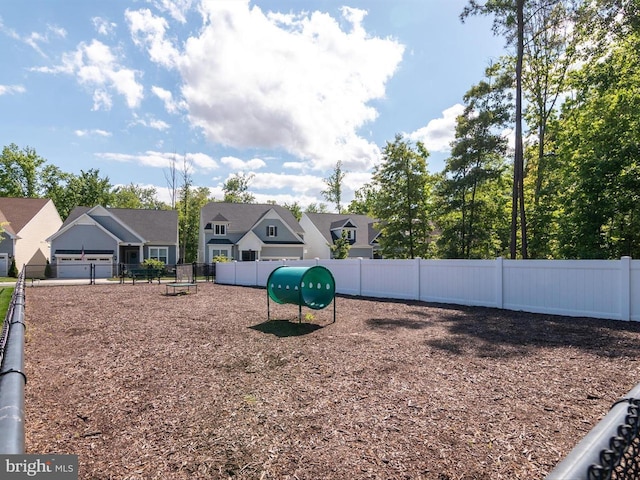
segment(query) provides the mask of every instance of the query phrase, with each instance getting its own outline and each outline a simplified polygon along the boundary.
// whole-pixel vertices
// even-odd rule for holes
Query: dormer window
[[[213,234],[217,236],[222,236],[226,235],[226,224],[213,224]]]
[[[272,225],[268,225],[266,228],[266,233],[267,237],[276,237],[277,235],[277,226]]]
[[[347,239],[351,241],[351,240],[355,240],[355,229],[345,228],[343,231],[346,238]]]

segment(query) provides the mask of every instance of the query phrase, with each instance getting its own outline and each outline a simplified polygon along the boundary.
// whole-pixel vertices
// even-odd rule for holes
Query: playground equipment
[[[302,306],[317,310],[325,308],[333,301],[333,322],[335,322],[336,311],[335,302],[335,284],[334,277],[328,269],[322,266],[298,267],[280,266],[271,272],[267,281],[267,288],[268,320],[270,320],[270,299],[279,304],[294,304],[299,306],[299,320],[301,322]]]

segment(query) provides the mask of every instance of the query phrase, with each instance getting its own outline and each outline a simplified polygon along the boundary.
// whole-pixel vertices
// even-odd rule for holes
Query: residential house
[[[212,202],[201,208],[200,219],[198,255],[198,262],[211,263],[215,257],[220,256],[239,261],[290,259],[302,259],[304,255],[304,232],[291,212],[284,207],[268,204],[251,204]]]
[[[76,207],[55,234],[50,237],[52,260],[56,267],[57,277],[84,277],[91,263],[96,266],[95,277],[109,277],[117,274],[113,266],[119,264],[138,265],[146,259],[154,259],[162,261],[167,265],[176,264],[178,260],[178,212],[173,210],[126,209],[97,207]]]
[[[378,240],[380,233],[374,226],[375,220],[365,215],[322,213],[303,213],[300,223],[305,232],[306,253],[304,258],[313,258],[328,259],[333,258],[330,246],[334,244],[337,239],[341,238],[344,231],[351,246],[349,252],[349,258],[378,258],[379,245]]]
[[[3,230],[0,241],[0,276],[6,276],[10,265],[11,259],[15,258],[16,267],[20,270],[23,266],[27,266],[29,275],[42,276],[47,262],[50,258],[50,250],[47,241],[48,237],[58,230],[62,224],[60,216],[51,199],[0,197],[0,224]]]

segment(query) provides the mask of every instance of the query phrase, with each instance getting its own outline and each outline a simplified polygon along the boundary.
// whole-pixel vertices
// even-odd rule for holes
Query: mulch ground
[[[271,304],[272,321],[267,323],[266,290],[201,283],[197,294],[165,296],[165,285],[114,285],[27,288],[26,403],[26,452],[79,454],[80,479],[424,479],[447,480],[543,478],[608,411],[613,402],[633,388],[640,378],[640,324],[634,323],[540,315],[490,309],[338,297],[336,324],[331,307],[321,311],[303,310],[303,323],[297,323],[297,306]]]

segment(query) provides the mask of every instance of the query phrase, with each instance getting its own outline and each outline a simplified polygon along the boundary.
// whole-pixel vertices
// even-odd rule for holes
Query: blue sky
[[[49,162],[72,174],[95,167],[115,185],[133,183],[157,188],[160,199],[168,200],[166,175],[171,159],[190,164],[195,185],[210,188],[212,196],[221,199],[223,182],[237,172],[254,175],[250,188],[257,201],[298,202],[302,205],[323,201],[320,193],[339,159],[347,172],[342,201],[347,204],[360,186],[368,181],[374,166],[380,162],[380,149],[398,133],[423,141],[431,153],[430,170],[442,171],[464,93],[482,78],[485,67],[503,53],[504,41],[492,35],[489,18],[471,18],[463,25],[458,18],[467,0],[154,0],[104,1],[82,0],[14,0],[0,3],[0,145],[30,146]]]

